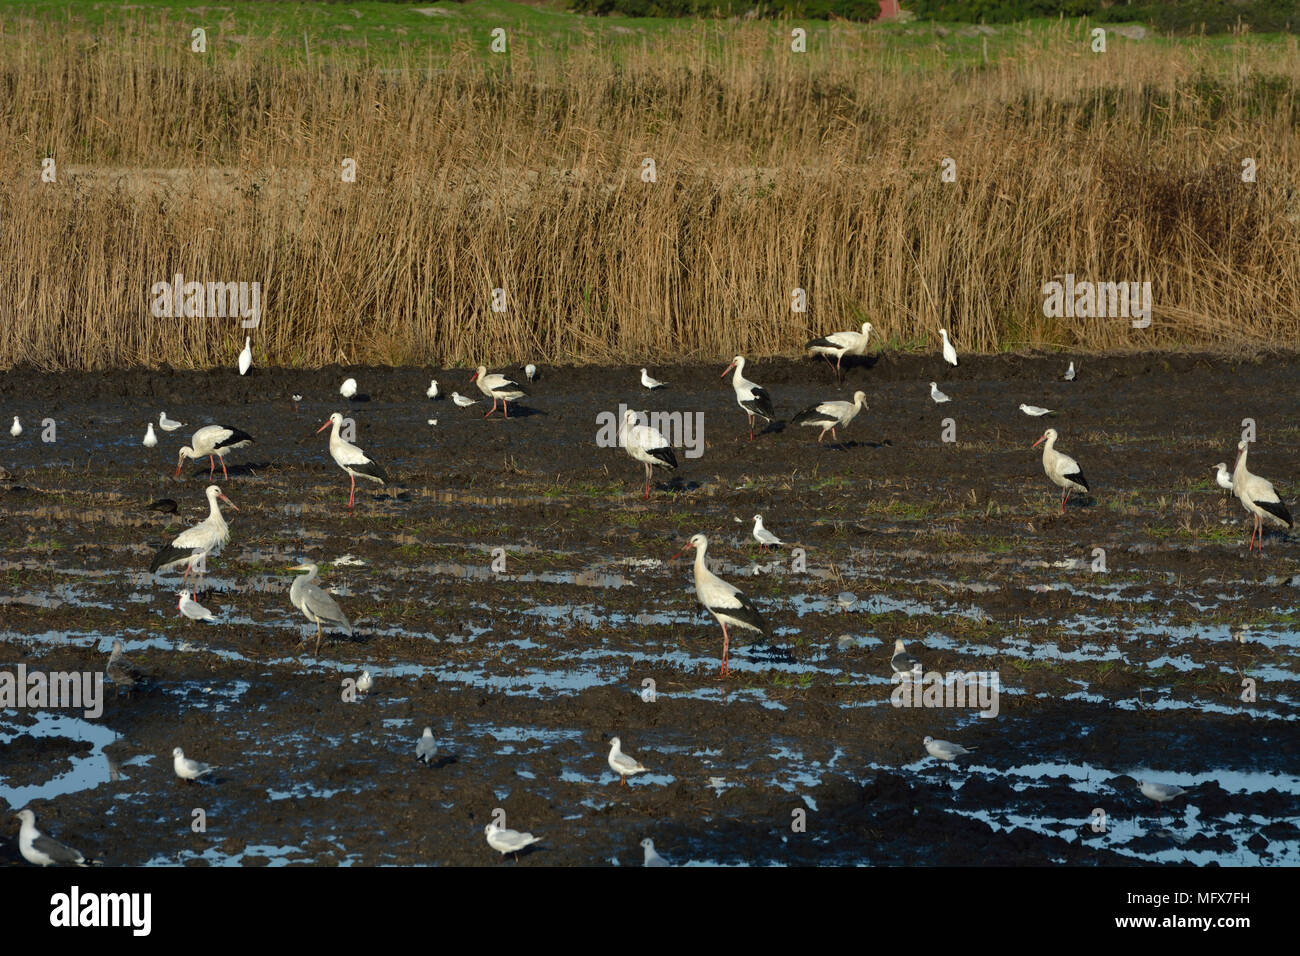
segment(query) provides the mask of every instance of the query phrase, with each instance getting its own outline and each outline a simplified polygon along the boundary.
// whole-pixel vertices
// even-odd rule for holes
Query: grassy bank
[[[940,324],[966,349],[1293,346],[1300,328],[1300,62],[1293,37],[1131,40],[1112,34],[1105,55],[1088,51],[1089,22],[1039,22],[976,35],[912,25],[809,24],[808,53],[790,53],[790,24],[597,20],[497,2],[448,5],[444,16],[395,5],[238,4],[199,23],[181,5],[127,10],[103,4],[27,4],[0,12],[0,224],[9,253],[0,259],[0,365],[94,368],[144,363],[229,364],[246,334],[236,320],[154,317],[150,287],[170,278],[261,283],[265,315],[252,337],[259,362],[279,364],[647,360],[795,351],[808,336],[870,320],[893,347],[933,347]],[[1150,329],[1120,319],[1046,319],[1041,284],[1065,272],[1096,281],[1151,280],[1155,307]],[[507,29],[508,53],[489,52],[491,23]],[[189,52],[192,26],[207,28],[208,52]],[[807,312],[791,312],[793,289],[807,290]],[[1241,181],[1244,157],[1257,161],[1257,182]],[[341,181],[342,159],[356,160],[356,182]],[[56,160],[57,181],[40,180],[45,157]],[[943,158],[955,160],[956,182],[941,182]],[[656,161],[656,182],[642,181],[645,158]],[[495,288],[505,289],[505,313],[491,309]]]

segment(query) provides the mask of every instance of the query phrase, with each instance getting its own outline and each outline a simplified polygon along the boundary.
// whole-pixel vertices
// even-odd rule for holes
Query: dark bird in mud
[[[624,421],[620,441],[629,456],[645,465],[645,497],[648,501],[653,468],[658,466],[675,469],[679,466],[670,443],[659,431],[647,425],[637,424],[641,414],[628,408],[624,414]]]
[[[119,639],[114,639],[110,657],[105,669],[106,675],[113,683],[118,691],[125,690],[129,692],[141,687],[147,682],[149,675],[135,665],[125,657],[123,642]]]
[[[765,638],[770,634],[767,624],[753,603],[735,587],[711,572],[706,566],[707,538],[701,534],[696,534],[689,541],[674,557],[678,557],[691,547],[696,549],[693,570],[695,587],[698,600],[722,627],[724,636],[720,672],[720,676],[725,679],[729,672],[729,636],[728,625],[756,632]]]
[[[749,439],[753,441],[753,423],[756,415],[771,423],[775,415],[770,395],[764,388],[744,378],[743,373],[746,360],[742,355],[736,355],[720,377],[724,377],[734,369],[732,383],[738,405],[747,413],[749,424]]]
[[[200,459],[206,456],[210,461],[210,480],[215,470],[214,457],[222,459],[223,479],[229,480],[224,459],[227,452],[252,444],[254,440],[247,432],[227,426],[209,425],[197,430],[192,436],[191,445],[182,447],[178,454],[178,465],[175,475],[179,478],[185,458]]]
[[[1247,471],[1248,442],[1242,441],[1238,443],[1238,455],[1232,478],[1232,488],[1247,511],[1253,515],[1254,522],[1248,554],[1254,546],[1257,535],[1261,556],[1265,517],[1288,529],[1292,527],[1292,517],[1286,505],[1277,494],[1271,482]]]
[[[508,419],[508,403],[528,395],[527,390],[520,384],[499,373],[488,374],[486,367],[481,365],[477,369],[470,381],[476,383],[478,388],[485,396],[493,399],[493,406],[484,417],[488,417],[496,410],[497,402],[501,402],[504,416]]]
[[[861,325],[861,332],[848,331],[832,333],[826,336],[809,340],[804,348],[813,355],[821,354],[830,365],[830,356],[836,356],[836,361],[833,366],[836,375],[837,383],[840,379],[842,358],[846,355],[865,356],[872,327],[872,323],[866,322]]]
[[[315,653],[319,652],[323,625],[339,626],[351,637],[353,630],[348,619],[332,596],[323,590],[318,584],[318,567],[315,563],[305,562],[289,569],[293,572],[306,571],[306,575],[301,575],[295,578],[290,590],[290,598],[294,606],[298,608],[308,620],[317,625],[317,635]]]
[[[19,850],[24,859],[33,864],[43,866],[57,865],[62,866],[72,865],[79,866],[99,865],[99,861],[87,858],[82,853],[51,838],[36,828],[34,811],[23,809],[14,816],[22,822],[19,837]]]
[[[819,443],[828,431],[832,434],[833,440],[838,440],[834,430],[839,427],[845,427],[866,407],[866,394],[860,390],[855,393],[852,402],[838,400],[823,402],[800,411],[791,421],[792,425],[821,428],[818,439]]]
[[[342,414],[335,411],[317,431],[318,435],[324,429],[332,426],[329,442],[329,449],[332,459],[350,476],[351,486],[348,508],[353,508],[355,497],[355,483],[357,476],[384,486],[389,480],[386,471],[358,447],[340,437],[340,430],[343,420]]]
[[[147,506],[147,510],[168,514],[177,514],[177,502],[173,499],[165,498],[153,501]]]
[[[1056,450],[1054,446],[1058,435],[1057,430],[1049,428],[1031,447],[1035,447],[1045,442],[1043,452],[1043,467],[1046,474],[1053,483],[1063,489],[1061,504],[1061,514],[1063,514],[1070,495],[1075,492],[1088,493],[1090,488],[1077,462],[1072,458]]]

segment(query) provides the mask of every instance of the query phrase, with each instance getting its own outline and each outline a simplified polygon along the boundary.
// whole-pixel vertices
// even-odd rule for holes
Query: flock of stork
[[[740,629],[770,639],[767,622],[748,596],[707,568],[707,536],[696,533],[674,558],[694,548],[693,578],[698,601],[722,627],[721,678],[728,678],[731,629]],[[219,501],[238,510],[215,483],[205,489],[210,511],[204,520],[182,532],[156,553],[149,570],[159,572],[184,566],[183,588],[191,574],[202,576],[208,558],[229,541],[229,527],[222,514]],[[1247,442],[1241,441],[1231,473],[1224,462],[1215,466],[1218,484],[1236,495],[1254,520],[1248,553],[1258,544],[1262,554],[1263,524],[1267,519],[1290,529],[1292,517],[1270,482],[1247,471]],[[290,600],[316,628],[316,653],[326,627],[343,629],[350,637],[353,627],[333,597],[318,585],[318,565],[305,562],[289,570],[302,573],[290,587]],[[645,466],[645,498],[649,498],[654,467],[678,467],[672,445],[658,430],[642,423],[640,414],[628,409],[620,425],[619,442],[628,455]],[[329,454],[350,479],[349,509],[354,506],[357,477],[383,485],[390,480],[383,467],[340,434],[344,416],[335,411],[316,432],[330,428]],[[210,480],[219,458],[224,478],[228,478],[225,455],[254,441],[244,430],[216,424],[199,428],[178,455],[177,477],[186,459],[208,458]],[[1056,449],[1057,431],[1048,427],[1033,446],[1043,445],[1042,462],[1046,476],[1062,490],[1061,514],[1073,493],[1088,494],[1090,488],[1077,461]],[[795,414],[791,424],[819,428],[818,442],[829,432],[833,439],[866,407],[866,393],[857,390],[852,401],[823,401]],[[748,415],[749,439],[753,441],[755,417],[769,423],[776,417],[768,390],[744,377],[746,358],[737,354],[721,375],[730,375],[737,405]],[[866,355],[872,325],[864,322],[860,332],[839,332],[808,341],[807,352],[825,357],[840,383],[844,357]],[[23,811],[20,847],[25,858],[34,863],[87,863],[86,859],[37,831],[31,811]],[[509,418],[509,404],[528,395],[525,385],[480,365],[470,379],[493,404],[484,417],[490,417],[500,403],[503,418]],[[503,854],[515,853],[538,840],[532,835],[489,824],[485,831],[489,845]],[[123,657],[121,641],[115,641],[107,672],[121,688],[136,682],[136,672]],[[613,738],[608,763],[621,780],[647,769],[621,751],[619,738]],[[963,746],[926,736],[922,744],[930,755],[949,762],[971,751]],[[176,776],[189,781],[205,775],[212,769],[188,759],[178,747],[174,753]],[[890,666],[896,674],[916,674],[921,664],[897,640]],[[189,619],[210,620],[214,617],[184,588],[177,609]],[[1142,793],[1161,804],[1184,793],[1180,788],[1142,782]],[[754,515],[753,537],[764,549],[783,543]],[[944,329],[939,329],[942,353],[949,365],[957,366],[958,356]],[[430,727],[417,745],[417,757],[427,761],[434,752]],[[649,840],[644,840],[645,866],[667,866]],[[642,369],[639,382],[650,391],[668,387]],[[248,339],[239,360],[240,375],[247,373],[253,361]],[[1033,418],[1051,414],[1049,409],[1021,404],[1020,410]],[[339,391],[348,400],[357,393],[356,379],[347,379]],[[163,413],[157,422],[164,432],[183,427]],[[931,399],[938,405],[952,400],[930,382]],[[363,693],[371,687],[372,676],[366,671],[356,685]],[[153,447],[158,440],[150,422],[143,444]],[[175,512],[176,504],[167,499],[150,507]],[[477,403],[454,392],[451,398],[461,407]],[[434,379],[425,395],[439,398],[439,385]],[[531,384],[537,372],[534,365],[527,365],[524,376]],[[1076,372],[1072,361],[1063,378],[1073,381]],[[11,434],[22,433],[16,417]]]

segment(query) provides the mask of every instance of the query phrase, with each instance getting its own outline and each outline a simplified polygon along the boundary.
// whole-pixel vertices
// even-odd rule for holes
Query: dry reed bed
[[[1227,51],[1130,43],[1093,57],[1076,26],[1023,37],[1014,53],[983,69],[918,68],[866,29],[836,30],[830,51],[788,56],[764,26],[700,27],[617,53],[597,47],[556,53],[518,43],[509,62],[461,47],[438,63],[355,67],[286,57],[273,40],[244,43],[233,56],[195,57],[142,22],[94,39],[37,22],[0,42],[0,304],[0,367],[27,362],[46,368],[229,364],[243,340],[237,320],[152,317],[150,286],[181,272],[187,279],[262,282],[266,316],[253,335],[258,362],[277,364],[561,361],[600,362],[792,352],[810,335],[869,321],[894,345],[933,344],[938,325],[949,326],[963,349],[1293,346],[1300,328],[1300,61],[1283,46],[1243,43]],[[1097,280],[1152,280],[1155,323],[1139,331],[1121,319],[1045,319],[1040,285],[1064,271]],[[40,160],[48,154],[60,164],[57,184],[39,182]],[[1259,161],[1258,183],[1240,181],[1243,156]],[[340,182],[342,158],[357,160],[358,182]],[[956,160],[958,182],[940,182],[941,158]],[[808,312],[790,311],[793,288],[807,289]],[[658,182],[641,182],[643,157],[656,159]],[[506,289],[507,312],[490,310],[494,287]]]

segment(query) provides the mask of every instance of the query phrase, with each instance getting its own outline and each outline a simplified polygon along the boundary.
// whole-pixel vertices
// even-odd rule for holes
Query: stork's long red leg
[[[353,508],[355,491],[355,476],[350,473],[351,485],[350,496],[348,505],[349,509]]]
[[[223,480],[228,480],[228,475],[224,461],[224,456],[222,456],[223,476]]]

